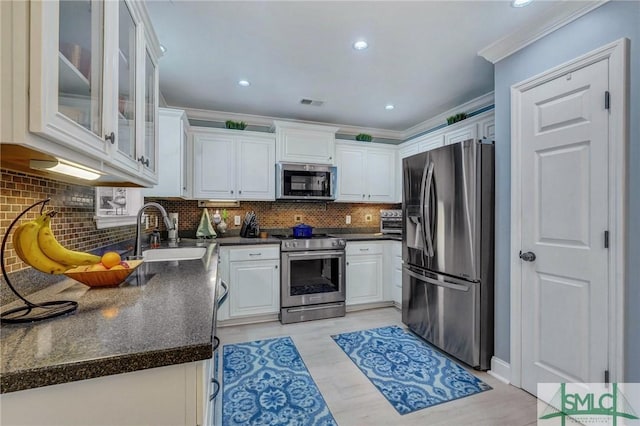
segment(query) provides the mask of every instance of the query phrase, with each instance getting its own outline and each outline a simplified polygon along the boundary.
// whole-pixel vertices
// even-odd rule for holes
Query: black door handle
[[[528,262],[532,262],[535,261],[536,257],[535,253],[531,252],[527,252],[523,253],[521,250],[519,253],[519,257],[523,260]]]

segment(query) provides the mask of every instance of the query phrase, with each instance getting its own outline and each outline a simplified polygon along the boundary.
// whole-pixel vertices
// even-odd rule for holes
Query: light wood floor
[[[395,308],[385,308],[347,313],[346,317],[285,325],[275,322],[219,328],[217,333],[223,344],[236,343],[276,337],[290,336],[295,344],[334,417],[340,426],[378,425],[382,426],[417,425],[504,425],[513,426],[536,425],[536,399],[528,393],[499,381],[486,373],[470,370],[494,389],[404,415],[399,414],[339,347],[333,341],[330,336],[339,333],[390,325],[402,325],[400,311]]]

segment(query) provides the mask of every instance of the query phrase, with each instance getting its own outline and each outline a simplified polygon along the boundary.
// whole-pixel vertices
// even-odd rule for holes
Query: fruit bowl
[[[117,286],[126,280],[129,275],[139,266],[144,262],[141,260],[131,260],[126,262],[130,267],[127,269],[116,269],[92,271],[86,271],[87,266],[82,266],[65,271],[65,275],[90,287],[113,287]]]

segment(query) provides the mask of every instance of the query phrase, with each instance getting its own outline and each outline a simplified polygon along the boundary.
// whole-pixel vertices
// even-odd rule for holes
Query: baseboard
[[[491,360],[491,369],[487,373],[497,379],[507,384],[510,384],[511,370],[510,364],[494,356],[493,356]]]
[[[364,304],[348,305],[346,307],[346,312],[354,312],[364,310],[381,308],[394,306],[394,302],[390,301],[384,301],[384,302],[362,303]]]
[[[278,314],[264,314],[262,315],[257,315],[248,317],[232,319],[222,320],[217,322],[217,327],[223,327],[241,325],[253,324],[267,322],[275,321],[279,321],[279,317]]]

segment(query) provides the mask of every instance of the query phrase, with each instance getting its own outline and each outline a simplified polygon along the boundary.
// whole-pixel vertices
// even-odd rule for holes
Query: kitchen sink
[[[173,261],[201,259],[204,255],[206,251],[206,247],[179,247],[177,248],[169,248],[149,249],[142,252],[142,255],[145,262]]]

